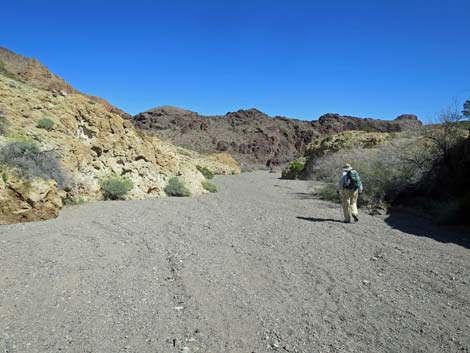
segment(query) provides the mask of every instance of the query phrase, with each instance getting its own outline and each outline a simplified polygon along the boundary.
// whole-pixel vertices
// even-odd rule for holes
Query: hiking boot
[[[358,222],[359,220],[358,215],[354,215],[353,213],[352,217],[354,218],[355,222]]]

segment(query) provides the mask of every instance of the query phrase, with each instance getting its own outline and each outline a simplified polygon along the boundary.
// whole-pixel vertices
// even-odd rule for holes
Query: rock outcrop
[[[37,178],[33,180],[21,180],[13,175],[9,175],[7,180],[0,180],[0,225],[5,224],[38,220],[45,220],[57,217],[59,212],[63,205],[63,201],[65,197],[65,192],[58,189],[55,181]]]
[[[421,125],[420,121],[413,115],[403,115],[392,121],[387,121],[375,119],[365,119],[335,114],[325,114],[316,121],[305,121],[280,117],[272,118],[260,111],[255,109],[244,110],[228,113],[223,116],[203,116],[191,111],[168,106],[162,106],[136,115],[132,121],[137,128],[148,131],[177,145],[203,152],[211,152],[222,151],[230,154],[247,169],[284,164],[304,154],[310,142],[319,137],[329,134],[334,134],[350,130],[361,130],[379,132],[394,132],[401,131]]]
[[[30,58],[19,55],[5,48],[0,47],[0,74],[16,80],[20,82],[25,83],[32,87],[47,91],[64,96],[81,93],[74,88],[60,77],[49,71],[49,69],[34,58]],[[102,104],[108,111],[119,115],[125,118],[130,118],[129,114],[114,106],[102,98],[84,94],[91,100]]]
[[[101,200],[100,180],[113,175],[122,176],[132,180],[134,186],[127,196],[131,199],[165,196],[164,189],[171,177],[176,176],[182,179],[193,195],[206,193],[201,184],[205,179],[195,166],[199,165],[204,166],[219,174],[232,174],[240,171],[236,162],[228,155],[204,155],[178,147],[152,136],[148,136],[135,128],[130,121],[113,112],[105,105],[63,85],[63,81],[38,69],[27,75],[25,70],[16,70],[23,72],[22,82],[16,80],[17,76],[0,72],[0,110],[1,114],[0,147],[16,142],[27,141],[39,146],[40,152],[52,151],[59,156],[59,163],[51,165],[56,169],[51,175],[51,179],[58,179],[56,175],[61,175],[61,185],[47,178],[22,178],[20,173],[15,172],[15,166],[2,180],[0,187],[0,224],[15,222],[47,219],[56,216],[63,203],[63,197],[73,198],[81,197],[87,200]],[[38,76],[46,75],[52,83],[43,89],[24,82],[37,82]],[[38,121],[46,118],[53,121],[53,129],[39,128]],[[26,67],[39,65],[26,59]],[[8,73],[12,66],[7,64]],[[64,94],[56,93],[65,89]],[[40,77],[39,82],[46,82]]]

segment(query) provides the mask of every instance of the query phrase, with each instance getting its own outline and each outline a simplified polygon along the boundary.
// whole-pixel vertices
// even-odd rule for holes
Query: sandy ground
[[[242,175],[216,178],[220,193],[194,198],[172,198],[125,202],[99,202],[65,209],[57,220],[0,227],[0,352],[74,352],[78,353],[153,352],[274,352],[421,352],[425,353],[470,352],[470,251],[467,246],[443,241],[457,236],[411,216],[396,227],[384,217],[372,217],[362,213],[358,224],[342,224],[338,205],[313,199],[307,192],[308,183],[298,181],[278,180],[275,174],[257,172]]]

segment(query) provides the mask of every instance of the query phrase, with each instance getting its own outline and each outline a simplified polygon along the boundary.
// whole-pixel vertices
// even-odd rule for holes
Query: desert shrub
[[[127,178],[120,176],[115,175],[110,177],[102,179],[100,182],[101,191],[105,200],[120,200],[124,199],[128,192],[133,189],[133,184],[131,180]]]
[[[218,190],[217,186],[215,184],[208,181],[203,181],[202,184],[203,188],[208,191],[212,193],[216,193]]]
[[[95,105],[96,103],[97,102],[93,100],[89,100],[88,103],[92,105]]]
[[[38,121],[36,126],[39,128],[44,129],[49,131],[53,129],[54,125],[54,121],[48,118],[43,118]]]
[[[198,165],[196,167],[199,172],[204,175],[205,178],[210,180],[211,179],[215,176],[214,175],[207,167],[203,167]]]
[[[8,122],[6,113],[0,110],[0,135],[4,135],[7,133],[8,127]]]
[[[8,166],[7,166],[0,164],[0,176],[3,183],[7,183],[9,178],[9,171],[10,173]]]
[[[289,164],[287,168],[282,171],[282,175],[280,176],[284,179],[297,179],[301,173],[304,169],[305,165],[306,164],[301,161],[297,160],[295,160]]]
[[[82,196],[67,196],[64,201],[66,205],[81,205],[86,203],[88,201]]]
[[[172,196],[183,197],[187,197],[191,195],[190,191],[189,190],[181,180],[177,177],[172,177],[169,181],[169,183],[165,188],[164,190],[167,195]]]
[[[362,203],[372,207],[378,206],[392,201],[404,190],[418,182],[425,172],[431,167],[424,143],[411,139],[400,139],[381,145],[380,149],[372,149],[356,148],[345,150],[319,158],[312,165],[310,177],[315,180],[329,183],[317,193],[323,198],[333,200],[337,198],[334,193],[341,170],[341,166],[346,162],[351,163],[361,176],[364,187],[364,191],[361,197]]]
[[[63,171],[61,167],[60,158],[59,154],[55,150],[46,151],[42,151],[37,143],[31,140],[23,140],[14,140],[0,147],[0,163],[13,169],[22,177],[26,179],[30,179],[34,177],[39,177],[46,180],[52,179],[56,181],[59,187],[63,188],[68,184],[69,180],[68,176]]]
[[[336,185],[332,183],[327,183],[319,189],[316,193],[319,198],[323,200],[331,201],[335,202],[339,202],[340,199],[337,193],[336,189]]]
[[[7,137],[12,141],[21,142],[34,142],[33,138],[29,135],[27,133],[23,132],[19,131],[21,132],[10,133]]]
[[[298,175],[304,168],[304,163],[303,163],[299,161],[293,161],[289,167],[289,169],[293,174]]]

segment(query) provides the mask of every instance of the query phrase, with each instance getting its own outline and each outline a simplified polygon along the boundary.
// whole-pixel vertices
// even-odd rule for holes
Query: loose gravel
[[[376,352],[470,352],[470,250],[464,246],[436,241],[434,237],[421,235],[441,231],[419,218],[404,214],[420,231],[420,236],[389,226],[385,217],[360,214],[360,222],[353,224],[342,224],[338,205],[312,198],[308,192],[309,182],[280,180],[276,174],[256,172],[239,175],[214,178],[220,193],[191,198],[169,198],[122,202],[99,202],[66,208],[56,220],[0,227],[0,352],[140,353],[193,352],[307,352],[311,353]]]

